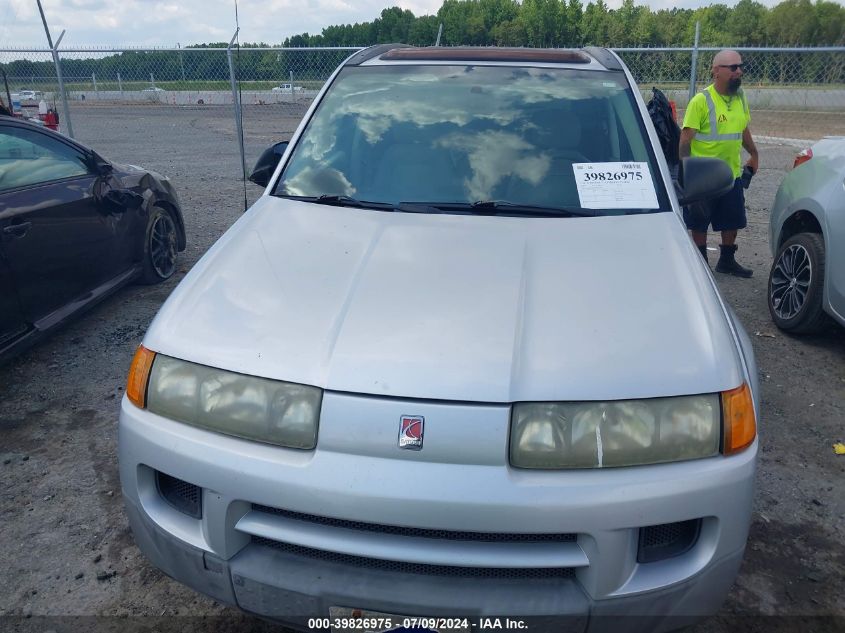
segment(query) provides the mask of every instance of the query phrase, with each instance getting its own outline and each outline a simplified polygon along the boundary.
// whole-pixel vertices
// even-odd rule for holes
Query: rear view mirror
[[[683,205],[700,202],[721,196],[730,191],[734,184],[733,172],[726,162],[718,158],[696,157],[686,157],[681,160],[676,186],[679,203]]]
[[[257,161],[249,179],[252,182],[263,187],[266,187],[288,145],[289,141],[282,141],[266,149],[261,155]]]

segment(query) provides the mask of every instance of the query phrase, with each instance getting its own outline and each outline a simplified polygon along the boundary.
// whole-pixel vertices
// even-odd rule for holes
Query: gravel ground
[[[181,630],[262,630],[270,627],[186,589],[150,566],[135,547],[122,508],[116,460],[116,421],[130,359],[155,312],[185,273],[240,214],[244,205],[244,187],[237,176],[239,161],[231,108],[142,109],[78,108],[73,119],[76,135],[114,160],[143,165],[171,176],[183,201],[189,241],[174,280],[155,287],[131,286],[0,369],[0,532],[4,546],[0,552],[0,630],[158,630],[176,625]],[[749,228],[740,235],[738,259],[756,271],[751,281],[715,275],[722,291],[741,319],[754,342],[762,386],[761,447],[753,525],[742,571],[721,613],[693,629],[708,633],[738,630],[845,630],[845,554],[845,498],[841,495],[845,458],[834,454],[831,444],[845,438],[845,329],[834,327],[815,337],[789,338],[772,325],[764,295],[771,258],[768,249],[768,208],[796,150],[787,146],[761,145],[761,169],[748,193]],[[291,134],[304,110],[269,106],[245,109],[246,162],[250,167],[264,146]],[[250,183],[245,193],[250,204],[261,192]]]

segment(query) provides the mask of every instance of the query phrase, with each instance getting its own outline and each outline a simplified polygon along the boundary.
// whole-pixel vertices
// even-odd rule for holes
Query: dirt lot
[[[116,460],[116,422],[129,362],[153,315],[184,274],[239,215],[244,205],[244,188],[236,176],[239,162],[230,108],[181,109],[150,108],[141,112],[111,108],[74,111],[75,134],[115,160],[143,165],[172,177],[184,203],[189,245],[175,279],[158,287],[129,287],[0,370],[0,536],[0,569],[0,630],[159,630],[168,624],[183,630],[263,630],[268,625],[241,615],[179,585],[151,567],[134,546],[122,508]],[[788,338],[771,324],[764,292],[771,259],[768,248],[768,206],[796,151],[793,147],[762,145],[760,170],[748,195],[750,227],[740,235],[739,260],[756,270],[752,280],[715,276],[723,292],[743,322],[755,345],[762,389],[761,447],[754,519],[742,573],[720,614],[694,629],[709,633],[739,630],[826,631],[845,630],[845,497],[843,491],[845,456],[835,456],[831,444],[845,438],[845,329],[833,327],[817,337]],[[302,112],[247,108],[245,115],[248,166],[271,140],[289,136]],[[261,192],[251,184],[246,192],[250,202]],[[74,619],[67,616],[145,616]],[[207,619],[223,615],[234,619]]]

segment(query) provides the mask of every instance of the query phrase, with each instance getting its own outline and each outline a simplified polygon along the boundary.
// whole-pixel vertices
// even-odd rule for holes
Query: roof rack
[[[406,44],[396,43],[390,43],[371,46],[360,51],[355,54],[346,61],[345,65],[350,66],[356,66],[368,60],[394,49],[405,48],[410,48],[410,46]]]
[[[517,61],[588,64],[592,61],[590,57],[580,50],[574,49],[545,49],[501,47],[405,47],[399,48],[395,47],[382,53],[380,58],[386,60],[411,60],[442,61]]]
[[[610,70],[622,70],[622,67],[619,61],[613,53],[606,48],[590,46],[592,47],[584,47],[583,50],[591,55],[600,63]]]

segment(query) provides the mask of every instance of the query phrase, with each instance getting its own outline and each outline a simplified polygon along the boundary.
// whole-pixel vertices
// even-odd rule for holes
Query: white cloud
[[[96,25],[104,29],[117,29],[120,24],[120,20],[114,14],[98,13],[94,18]]]
[[[154,46],[173,47],[177,41],[184,46],[189,44],[228,41],[235,30],[235,1],[205,0],[41,0],[54,41],[64,28],[67,32],[62,47],[109,46]],[[443,0],[269,0],[262,2],[255,0],[239,0],[240,42],[263,42],[278,45],[287,37],[304,32],[318,34],[328,25],[373,21],[385,7],[396,6],[410,10],[416,15],[436,14]],[[46,39],[35,0],[0,0],[0,48],[30,46],[45,47]],[[654,10],[676,6],[693,7],[708,4],[701,0],[649,0],[647,4]],[[611,9],[621,6],[622,0],[606,0]],[[762,0],[769,7],[780,0]]]
[[[229,40],[235,29],[235,1],[203,0],[181,0],[177,3],[141,0],[41,0],[54,41],[64,28],[68,30],[62,46],[106,46],[149,45],[168,46]],[[241,41],[280,44],[286,37],[305,32],[318,35],[328,25],[370,21],[376,18],[385,7],[397,5],[411,10],[416,15],[435,13],[441,4],[441,0],[358,0],[273,0],[262,2],[240,0],[238,7]],[[0,47],[46,46],[46,39],[35,0],[0,0]]]

